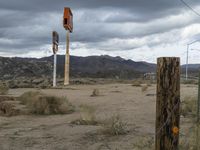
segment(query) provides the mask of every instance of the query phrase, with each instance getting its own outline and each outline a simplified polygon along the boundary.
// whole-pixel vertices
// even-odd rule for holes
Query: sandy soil
[[[119,114],[124,122],[126,122],[129,131],[127,135],[113,136],[109,136],[102,133],[102,126],[95,126],[73,125],[70,122],[79,118],[80,114],[77,110],[74,114],[64,115],[38,116],[33,115],[10,117],[0,117],[0,150],[133,150],[136,145],[145,139],[153,140],[155,133],[155,116],[156,96],[146,96],[146,94],[156,94],[156,85],[150,86],[146,92],[141,92],[141,87],[134,87],[129,84],[107,84],[105,85],[74,85],[70,86],[66,89],[48,89],[42,90],[45,94],[60,96],[67,96],[70,102],[74,104],[77,108],[82,104],[86,104],[95,107],[96,111],[96,115],[99,120],[102,120],[110,117],[115,114]],[[182,98],[188,95],[197,95],[197,86],[191,86],[181,85],[181,98]],[[35,90],[37,89],[13,89],[8,92],[14,96],[18,96],[26,91]],[[187,131],[188,126],[190,122],[188,119],[181,117],[181,130],[183,133]],[[94,88],[99,89],[101,96],[95,97],[90,97]]]

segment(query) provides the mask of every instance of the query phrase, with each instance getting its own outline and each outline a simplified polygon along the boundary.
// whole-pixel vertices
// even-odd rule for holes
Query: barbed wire
[[[181,134],[183,133],[179,132],[180,135],[184,137],[188,137],[189,138],[184,138],[184,142],[182,142],[186,144],[184,145],[188,145],[190,143],[189,139],[190,140],[189,136],[195,129],[196,126],[198,128],[199,127],[199,123],[197,122],[195,122],[189,129],[186,134]],[[163,124],[156,133],[156,135],[160,134],[160,133],[163,129],[169,122],[172,115],[176,109],[181,103],[181,101],[179,101],[173,108],[170,114],[165,122],[164,124],[163,122]],[[175,137],[172,142],[175,143],[173,142],[177,142],[177,140]],[[196,146],[198,147],[198,142],[196,142]],[[199,137],[196,137],[196,140],[198,140],[197,138]],[[199,132],[198,130],[197,132]]]
[[[180,104],[180,102],[181,104],[180,99],[175,106],[173,108],[171,112],[168,116],[168,118],[167,118],[165,123],[163,123],[163,124],[160,128],[156,133],[157,136],[167,124],[167,122],[168,124],[171,117],[174,112],[174,111]]]
[[[187,144],[188,146],[189,142],[189,136],[195,128],[196,124],[193,124],[186,133],[186,134],[179,133],[181,134],[179,135],[182,135],[184,137],[188,137],[188,138],[184,138],[183,144],[184,142],[186,146]]]

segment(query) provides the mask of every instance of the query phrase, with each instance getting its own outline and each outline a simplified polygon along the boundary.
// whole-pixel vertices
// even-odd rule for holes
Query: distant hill
[[[70,56],[70,76],[75,77],[81,77],[104,78],[123,78],[127,79],[141,76],[144,72],[155,72],[156,65],[144,62],[137,62],[130,60],[126,60],[120,57],[113,57],[105,55],[103,56],[94,56],[84,57]],[[44,57],[39,59],[33,58],[22,58],[16,57],[12,58],[0,57],[0,79],[10,79],[20,77],[48,77],[52,76],[53,64],[53,56],[48,57]],[[57,72],[58,76],[63,77],[64,72],[64,68],[65,56],[63,55],[58,55],[57,62]]]
[[[149,72],[156,72],[156,64],[153,64],[145,62],[136,62],[132,60],[127,60],[120,57],[113,57],[105,55],[101,56],[92,56],[84,57],[70,56],[70,77],[75,77],[83,78],[81,77],[98,78],[102,78],[131,79],[141,77],[144,73]],[[39,59],[33,58],[22,58],[16,57],[12,58],[0,57],[0,80],[9,79],[13,79],[21,77],[27,78],[36,77],[51,77],[53,69],[53,56],[48,57],[44,57]],[[64,71],[65,55],[58,55],[57,69],[57,73],[58,77],[63,77]],[[200,64],[195,64],[193,65],[189,65],[189,71],[193,73],[197,73],[200,68]],[[182,67],[182,74],[185,70],[184,64]]]

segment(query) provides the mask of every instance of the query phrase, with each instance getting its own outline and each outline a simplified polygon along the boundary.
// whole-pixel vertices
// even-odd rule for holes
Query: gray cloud
[[[171,39],[162,37],[163,41],[150,40],[153,35],[160,37],[167,32],[183,28],[194,23],[199,23],[199,18],[193,15],[180,16],[190,11],[178,0],[61,0],[57,1],[53,0],[9,0],[3,1],[0,1],[0,52],[6,52],[10,51],[18,53],[26,52],[32,50],[38,50],[46,45],[51,44],[51,34],[52,30],[56,30],[60,35],[61,45],[64,45],[65,41],[65,31],[62,25],[62,15],[64,6],[69,6],[73,9],[74,17],[74,33],[71,34],[71,38],[72,42],[87,44],[86,47],[107,50],[116,50],[116,39],[122,44],[118,47],[122,50],[134,49],[142,46],[136,42],[143,41],[142,45],[152,46],[157,45],[163,42],[171,42]],[[199,0],[186,0],[193,7],[200,6]],[[131,38],[133,43],[128,42]],[[134,39],[138,39],[135,42]],[[145,40],[143,39],[148,39],[149,41]]]

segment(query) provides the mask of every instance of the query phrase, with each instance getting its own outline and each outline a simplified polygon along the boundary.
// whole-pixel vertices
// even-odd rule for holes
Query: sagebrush
[[[127,129],[127,124],[124,122],[122,120],[119,115],[113,115],[112,117],[104,121],[103,126],[103,133],[114,136],[127,134],[128,130]]]
[[[197,113],[197,98],[193,96],[188,96],[184,97],[184,98],[181,104],[181,115],[185,116],[183,117],[190,116],[195,117]]]
[[[81,105],[80,108],[80,118],[76,120],[71,122],[72,124],[81,125],[97,125],[98,123],[98,122],[95,115],[95,111],[96,111],[94,107],[86,105]]]
[[[0,95],[4,95],[8,94],[9,88],[8,86],[4,85],[0,85]]]
[[[48,115],[53,114],[65,114],[73,112],[75,107],[70,103],[66,97],[61,97],[49,96],[37,91],[35,92],[30,91],[23,94],[18,98],[21,102],[21,103],[26,105],[30,111],[31,113],[38,114]]]

